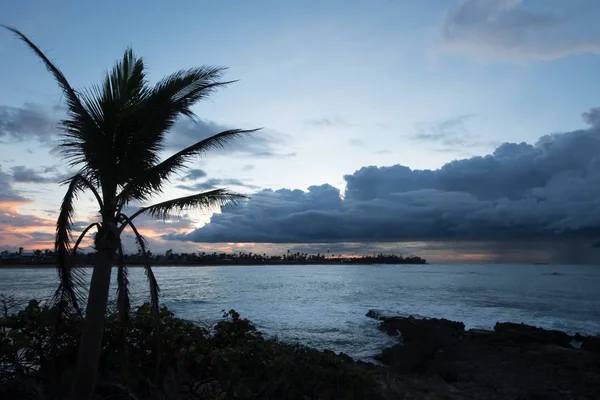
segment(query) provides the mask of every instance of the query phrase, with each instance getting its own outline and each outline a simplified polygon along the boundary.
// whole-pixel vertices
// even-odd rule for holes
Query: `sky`
[[[65,0],[60,7],[46,1],[4,1],[0,6],[0,22],[23,31],[58,65],[75,88],[97,83],[128,46],[145,59],[151,83],[176,70],[203,65],[228,66],[225,78],[240,80],[194,107],[199,121],[181,120],[169,134],[168,153],[227,128],[264,128],[251,137],[193,162],[158,201],[222,186],[250,195],[250,201],[215,212],[194,211],[167,222],[142,218],[139,223],[154,252],[243,251],[278,254],[289,250],[316,253],[364,254],[378,252],[420,255],[433,262],[596,262],[600,254],[600,83],[600,2],[593,0],[505,0],[241,1],[183,1],[153,5],[138,0],[89,4]],[[8,31],[0,31],[0,250],[52,248],[55,219],[65,187],[58,184],[72,173],[56,149],[64,103],[57,85],[33,54]],[[97,216],[91,196],[79,198],[76,228],[80,230]]]

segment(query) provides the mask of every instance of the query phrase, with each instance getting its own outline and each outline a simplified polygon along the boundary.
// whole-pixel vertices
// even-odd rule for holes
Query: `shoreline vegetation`
[[[210,328],[202,327],[177,317],[165,307],[160,308],[161,329],[157,332],[150,304],[132,308],[131,318],[125,322],[119,319],[117,309],[108,310],[99,366],[99,378],[94,399],[354,399],[485,400],[532,399],[595,399],[600,397],[600,337],[575,335],[513,323],[497,323],[492,331],[466,330],[463,323],[440,319],[397,315],[370,309],[366,316],[380,321],[378,329],[386,334],[398,337],[398,344],[385,349],[376,357],[380,364],[357,361],[348,356],[264,337],[251,322],[232,310],[223,313],[223,319]],[[74,372],[82,318],[74,315],[56,326],[57,309],[33,300],[17,313],[14,299],[0,295],[0,398],[63,399]]]
[[[427,263],[425,259],[417,256],[406,256],[391,254],[377,254],[360,256],[356,255],[352,256],[327,254],[289,253],[281,255],[272,255],[240,252],[236,253],[208,253],[204,252],[196,253],[175,253],[171,250],[167,250],[164,254],[154,254],[148,251],[146,256],[153,266],[217,266],[238,265],[242,266],[255,265],[307,265],[316,264],[320,265],[361,264],[414,264],[421,265]],[[0,266],[18,267],[23,266],[54,266],[56,262],[56,256],[53,250],[36,250],[32,252],[27,252],[21,250],[13,253],[4,250],[0,255]],[[135,254],[124,254],[124,260],[127,265],[146,265],[147,260],[143,253],[139,252]],[[78,253],[76,257],[76,263],[83,265],[93,265],[97,254],[90,252],[88,253]]]

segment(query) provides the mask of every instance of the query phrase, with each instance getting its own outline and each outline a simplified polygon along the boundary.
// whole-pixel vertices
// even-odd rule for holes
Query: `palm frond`
[[[60,312],[73,312],[82,313],[79,304],[84,298],[82,291],[84,284],[84,279],[83,270],[78,268],[74,268],[73,260],[71,254],[72,227],[74,212],[74,203],[81,189],[82,182],[81,175],[77,174],[70,179],[69,187],[62,202],[56,227],[55,250],[57,257],[57,270],[59,277],[60,284],[54,295],[54,301],[58,304]],[[92,227],[85,229],[85,233]]]
[[[92,223],[89,225],[84,229],[75,243],[71,252],[71,257],[72,263],[74,266],[76,259],[76,253],[78,249],[81,242],[87,233],[91,228],[95,227],[99,228],[101,226],[97,223]]]
[[[21,40],[26,43],[29,47],[42,61],[47,69],[54,77],[65,94],[70,111],[72,108],[74,112],[79,112],[83,116],[88,114],[82,105],[75,91],[71,86],[63,74],[47,57],[28,37],[15,28],[4,25],[0,25],[12,32]]]
[[[104,194],[109,193],[138,173],[146,169],[158,160],[155,147],[146,145],[143,137],[136,141],[134,137],[144,122],[138,118],[139,110],[143,110],[150,90],[146,85],[143,59],[136,57],[131,49],[126,49],[122,59],[117,62],[111,71],[106,73],[102,84],[92,86],[79,93],[79,97],[98,127],[96,131],[86,135],[81,135],[79,121],[68,121],[64,122],[66,140],[62,144],[62,151],[68,155],[72,164],[84,163],[89,169],[94,178],[102,183]]]
[[[186,70],[181,70],[164,78],[156,84],[153,90],[153,95],[162,105],[167,97],[175,108],[178,115],[181,114],[188,116],[193,116],[193,112],[189,108],[194,104],[207,97],[215,91],[220,88],[235,82],[236,81],[220,81],[226,68],[222,67],[206,66],[199,67]]]
[[[127,168],[120,168],[125,172],[119,182],[124,184],[137,179],[147,170],[158,163],[158,156],[165,146],[165,135],[174,124],[180,116],[193,116],[191,106],[209,95],[217,89],[231,83],[220,81],[222,74],[223,68],[206,66],[177,72],[163,79],[156,85],[145,93],[143,106],[135,108],[129,118],[123,119],[122,128],[131,132],[131,138],[122,149],[127,149],[128,156],[119,159]]]
[[[70,84],[64,75],[30,39],[18,30],[12,27],[0,25],[15,34],[21,40],[41,59],[46,68],[53,76],[59,85],[66,99],[68,118],[61,123],[65,129],[66,138],[63,142],[66,151],[63,154],[68,158],[75,155],[74,164],[77,164],[82,161],[80,157],[77,157],[77,153],[68,152],[69,147],[77,147],[79,142],[87,142],[90,134],[98,131],[98,126],[81,101],[78,94]]]
[[[126,268],[122,244],[121,242],[119,246],[118,261],[117,286],[117,308],[120,321],[125,324],[129,321],[130,305],[131,307],[130,299],[129,284],[127,266]]]
[[[103,157],[108,159],[113,168],[112,180],[121,185],[158,161],[160,146],[146,136],[137,134],[146,122],[140,119],[140,112],[146,109],[146,105],[151,89],[147,86],[145,78],[145,68],[143,59],[135,56],[131,48],[128,48],[120,61],[116,63],[111,72],[107,73],[102,86],[98,88],[95,98],[103,115],[103,130],[107,136],[106,149]]]
[[[104,205],[101,197],[98,192],[98,191],[94,185],[83,174],[83,172],[81,172],[80,174],[79,172],[79,177],[80,185],[84,186],[92,192],[98,204],[100,209],[104,209]]]
[[[174,199],[141,208],[131,216],[131,220],[143,213],[147,213],[156,218],[161,219],[167,219],[174,215],[178,215],[187,210],[194,209],[210,210],[215,208],[224,206],[230,204],[235,204],[239,201],[248,198],[248,196],[230,191],[226,189],[216,189],[214,190]]]
[[[207,96],[215,90],[230,83],[219,81],[222,75],[223,68],[211,67],[202,67],[194,69],[180,71],[165,78],[152,88],[144,92],[144,100],[142,106],[133,108],[128,118],[124,118],[121,129],[131,132],[131,139],[122,148],[128,148],[127,152],[130,156],[121,158],[120,162],[128,164],[124,171],[130,172],[129,176],[130,180],[136,179],[140,174],[142,166],[146,170],[158,162],[158,155],[165,145],[165,135],[181,115],[192,116],[191,106]],[[135,159],[144,161],[134,163]]]
[[[152,315],[154,316],[159,324],[159,299],[160,289],[152,269],[146,246],[146,242],[143,236],[139,232],[133,223],[131,219],[124,214],[119,214],[119,218],[124,220],[122,228],[128,226],[131,228],[135,236],[139,251],[143,254],[145,262],[144,267],[150,290],[151,304]]]
[[[182,150],[141,174],[141,175],[126,185],[118,196],[118,203],[121,208],[133,199],[141,201],[147,200],[153,195],[161,192],[165,184],[169,182],[170,176],[176,172],[184,168],[186,163],[196,156],[201,155],[210,150],[224,147],[231,142],[245,135],[258,131],[259,129],[246,130],[236,129],[225,131],[202,140]]]
[[[101,106],[108,107],[116,105],[121,106],[125,103],[127,105],[137,105],[141,100],[145,99],[149,91],[146,87],[145,83],[145,71],[143,59],[135,56],[132,49],[128,48],[124,53],[122,60],[117,62],[110,74],[106,75],[102,89]]]

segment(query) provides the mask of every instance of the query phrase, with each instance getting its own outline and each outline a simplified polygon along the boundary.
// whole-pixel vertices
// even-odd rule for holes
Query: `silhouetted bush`
[[[161,310],[161,325],[158,332],[148,304],[144,304],[133,311],[128,323],[122,323],[114,311],[107,317],[96,395],[102,399],[363,399],[378,399],[374,378],[349,357],[328,351],[320,351],[264,338],[251,322],[232,310],[224,314],[224,319],[209,330],[175,317],[165,306]],[[76,363],[78,342],[81,329],[81,319],[74,316],[56,326],[57,310],[32,300],[24,310],[0,318],[0,398],[60,399],[67,394]]]

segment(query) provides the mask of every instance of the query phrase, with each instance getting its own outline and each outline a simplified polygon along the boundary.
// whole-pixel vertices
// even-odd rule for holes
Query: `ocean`
[[[161,290],[161,301],[180,317],[205,325],[212,325],[222,317],[222,310],[234,309],[253,322],[265,335],[317,348],[343,352],[358,359],[366,360],[397,341],[376,329],[378,322],[364,316],[372,308],[407,314],[450,319],[464,322],[467,328],[491,329],[497,321],[520,322],[546,328],[562,330],[569,333],[600,334],[600,267],[588,265],[481,265],[433,264],[429,265],[373,265],[323,266],[315,265],[196,267],[154,267]],[[57,276],[54,268],[0,268],[0,293],[11,295],[24,302],[30,299],[47,300],[57,285]],[[130,270],[131,292],[134,304],[149,300],[143,268],[133,266]],[[114,295],[114,272],[112,296]]]

